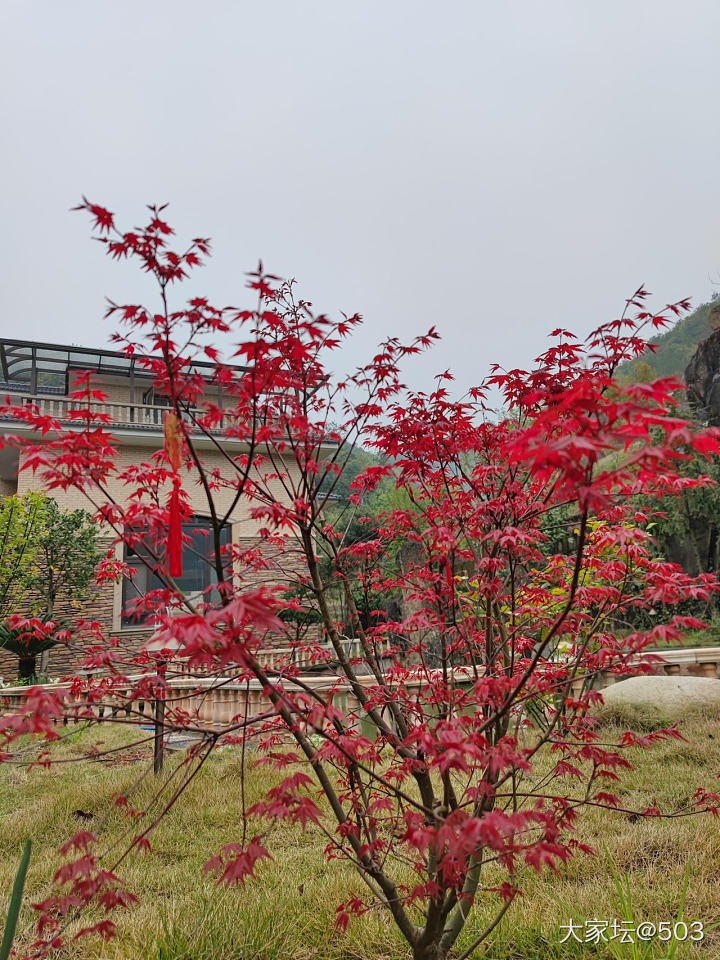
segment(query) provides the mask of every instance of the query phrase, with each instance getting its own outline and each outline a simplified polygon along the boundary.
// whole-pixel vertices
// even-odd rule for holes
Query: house
[[[153,380],[138,359],[121,352],[9,339],[0,339],[0,398],[9,397],[11,405],[35,404],[38,410],[73,429],[81,429],[70,415],[74,403],[70,397],[80,371],[92,371],[92,386],[107,395],[105,401],[91,401],[91,407],[109,416],[107,428],[113,437],[119,468],[144,462],[164,445],[164,416],[169,408],[166,399],[153,393]],[[153,587],[153,576],[137,554],[118,544],[115,555],[136,569],[136,577],[97,590],[84,606],[82,616],[101,622],[108,636],[114,637],[131,649],[138,649],[152,632],[152,623],[139,623],[127,613],[128,600]],[[201,485],[188,479],[183,486],[190,497],[194,516],[183,532],[191,537],[191,543],[183,548],[183,576],[179,582],[187,594],[195,594],[212,584],[212,567],[207,561],[210,540],[203,532],[209,528],[207,501]],[[258,547],[260,521],[251,518],[246,500],[235,501],[232,488],[218,490],[216,498],[220,510],[229,514],[223,536],[242,546]],[[0,449],[0,496],[43,489],[41,474],[21,469],[22,448],[7,445]],[[229,457],[243,451],[241,441],[226,438],[218,432],[217,437],[198,435],[193,440],[208,469],[228,472]],[[62,509],[95,509],[81,490],[51,491]],[[214,364],[198,362],[192,366],[206,381],[206,397],[222,406],[222,390],[214,381]],[[59,647],[52,651],[48,669],[54,676],[68,671],[76,665],[72,654]],[[0,417],[0,433],[29,437],[29,426],[8,412]],[[109,480],[109,495],[123,505],[132,489],[119,480]],[[0,675],[12,676],[12,665],[0,653]],[[279,583],[279,576],[270,570],[263,577]],[[104,529],[106,546],[111,542],[110,530]],[[283,497],[282,485],[278,484],[277,497]],[[285,462],[283,469],[290,472],[294,468]]]

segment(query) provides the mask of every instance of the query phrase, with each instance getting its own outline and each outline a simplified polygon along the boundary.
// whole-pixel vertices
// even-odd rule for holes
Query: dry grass
[[[228,750],[213,756],[153,836],[153,850],[125,864],[121,874],[141,897],[141,905],[119,918],[117,938],[107,944],[89,937],[78,942],[64,955],[79,960],[331,960],[381,960],[408,957],[404,945],[383,913],[376,910],[351,923],[347,937],[334,930],[335,908],[351,888],[360,891],[360,883],[349,868],[323,857],[323,838],[278,827],[267,840],[275,861],[263,868],[256,883],[223,891],[201,872],[203,864],[224,843],[239,840],[241,800],[238,752]],[[676,920],[685,869],[690,871],[685,917],[703,920],[707,928],[720,921],[720,825],[708,816],[662,821],[588,811],[578,834],[600,850],[597,858],[580,857],[557,875],[523,876],[524,893],[479,956],[523,960],[584,958],[665,957],[658,945],[645,954],[593,946],[561,945],[559,927],[571,918],[623,918],[605,849],[620,873],[629,875],[637,919]],[[144,745],[123,751],[112,763],[66,764],[49,770],[0,767],[0,889],[8,892],[24,839],[31,836],[35,847],[28,880],[28,901],[42,898],[57,862],[56,847],[80,828],[92,829],[110,808],[110,795],[126,790],[142,770],[150,749]],[[617,790],[625,806],[642,809],[655,799],[665,810],[682,807],[699,785],[715,790],[720,769],[720,725],[715,721],[695,719],[684,727],[690,743],[669,742],[637,757],[637,767]],[[720,935],[711,929],[700,946],[681,945],[677,958],[720,957]],[[254,769],[247,778],[248,804],[268,786],[268,773]],[[488,921],[495,901],[480,905],[465,942]],[[103,727],[91,734],[114,744],[127,742],[129,732]],[[112,812],[102,836],[108,844],[123,830],[122,817]],[[67,757],[79,756],[89,740],[89,731],[63,747]],[[139,792],[137,804],[146,802],[153,784],[148,781]],[[22,917],[27,930],[31,910]]]

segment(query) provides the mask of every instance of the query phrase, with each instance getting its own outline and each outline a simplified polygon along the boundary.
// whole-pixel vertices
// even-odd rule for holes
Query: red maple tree
[[[102,676],[74,677],[65,694],[33,687],[22,711],[0,719],[4,759],[10,758],[19,736],[37,735],[41,762],[53,762],[49,746],[64,711],[95,718],[97,703],[114,702],[131,719],[140,700],[164,700],[164,731],[195,731],[201,738],[188,755],[180,784],[169,785],[158,816],[132,809],[127,796],[116,799],[140,825],[124,851],[108,863],[95,853],[96,835],[80,833],[62,850],[73,857],[56,874],[57,891],[41,904],[36,956],[59,944],[78,908],[96,902],[109,911],[133,902],[116,872],[127,855],[147,848],[152,830],[218,743],[239,743],[258,747],[257,759],[286,773],[259,803],[240,812],[241,836],[206,864],[225,883],[253,878],[273,848],[259,824],[283,819],[325,835],[328,858],[352,862],[368,892],[337,906],[339,927],[378,903],[390,913],[415,960],[442,960],[451,953],[476,903],[497,902],[495,922],[458,955],[466,958],[512,904],[523,867],[556,869],[573,855],[591,852],[573,836],[578,811],[589,805],[619,810],[612,786],[627,763],[625,749],[679,734],[673,729],[608,745],[600,736],[590,708],[601,699],[592,682],[600,672],[622,675],[649,669],[640,656],[647,647],[699,624],[671,609],[689,597],[707,601],[719,586],[710,574],[694,578],[654,555],[647,514],[634,507],[634,495],[672,496],[690,483],[681,468],[691,453],[716,454],[719,433],[689,424],[677,411],[677,383],[669,379],[619,389],[614,379],[619,364],[645,350],[644,335],[688,308],[686,300],[651,313],[644,288],[635,292],[621,318],[598,328],[583,342],[561,329],[531,370],[499,370],[461,400],[451,399],[444,375],[431,393],[408,392],[400,380],[400,363],[435,340],[434,329],[408,344],[388,338],[369,361],[342,379],[328,373],[327,359],[354,330],[361,317],[328,318],[297,297],[295,286],[257,268],[248,281],[258,301],[251,309],[217,308],[198,296],[181,308],[170,307],[170,289],[210,252],[207,239],[194,239],[183,253],[170,250],[171,229],[156,206],[146,226],[123,232],[110,212],[83,199],[98,238],[114,259],[132,258],[158,281],[160,308],[110,304],[108,312],[125,326],[114,341],[146,370],[169,403],[165,447],[140,464],[121,465],[114,449],[110,420],[88,374],[77,385],[72,425],[7,401],[1,412],[26,421],[36,436],[23,442],[23,467],[40,473],[47,489],[80,489],[94,505],[97,520],[145,558],[163,585],[136,601],[137,611],[156,621],[155,647],[167,649],[160,671],[147,653],[128,658],[90,624],[75,635]],[[299,588],[317,612],[339,673],[320,693],[293,664],[270,669],[260,656],[270,637],[284,630],[283,613],[300,605],[286,589],[257,586],[257,573],[271,565],[284,569],[284,587]],[[204,731],[167,679],[177,661],[220,686],[233,677],[260,682],[267,709]],[[384,465],[370,468],[354,482],[351,500],[361,515],[363,495],[388,476],[402,495],[360,540],[347,541],[347,520],[329,520],[334,487],[354,445],[361,441],[385,456]],[[214,586],[199,597],[185,597],[177,582],[182,522],[191,518],[189,484],[200,487],[210,528]],[[224,541],[223,529],[240,506],[258,521],[262,548]],[[624,628],[639,610],[667,610],[668,621],[648,629]],[[700,791],[678,816],[716,809],[718,796]],[[343,633],[331,597],[340,589],[353,643]],[[98,577],[111,579],[128,570],[110,555]],[[554,550],[549,531],[561,523],[569,548]],[[359,608],[358,594],[378,601],[372,616]],[[389,594],[401,599],[392,618],[380,601]],[[131,494],[121,501],[111,495],[120,481]],[[88,929],[111,936],[112,920]],[[213,362],[212,375],[194,365],[199,358]],[[488,407],[499,391],[505,412]]]

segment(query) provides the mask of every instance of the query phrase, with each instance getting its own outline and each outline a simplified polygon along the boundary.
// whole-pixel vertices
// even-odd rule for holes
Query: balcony
[[[0,400],[9,395],[13,404],[35,404],[41,414],[65,424],[81,427],[82,421],[71,418],[71,411],[86,409],[88,404],[70,400],[75,375],[83,372],[95,375],[92,385],[124,399],[90,403],[90,411],[107,415],[110,419],[109,429],[120,434],[125,433],[157,434],[162,432],[164,416],[168,406],[153,403],[153,377],[143,365],[143,356],[129,356],[122,352],[0,338]],[[215,374],[215,365],[207,362],[193,361],[188,370],[202,377],[210,386]],[[209,395],[219,402],[221,395],[219,387],[209,387]],[[17,419],[8,414],[0,415],[0,420],[13,422]],[[140,396],[147,402],[135,402]],[[224,432],[218,427],[217,434]]]
[[[19,393],[10,390],[6,394],[14,406],[34,404],[42,416],[46,416],[65,424],[81,428],[84,422],[71,415],[71,411],[87,410],[108,416],[111,422],[106,425],[108,430],[120,432],[135,432],[161,434],[163,431],[164,415],[169,409],[165,406],[111,401],[97,402],[99,401],[83,402],[75,401],[65,396],[42,394]],[[0,422],[17,422],[17,418],[8,413],[0,413]],[[229,414],[225,419],[225,426],[232,424],[232,418]],[[211,433],[218,436],[223,434],[223,429],[219,428]]]

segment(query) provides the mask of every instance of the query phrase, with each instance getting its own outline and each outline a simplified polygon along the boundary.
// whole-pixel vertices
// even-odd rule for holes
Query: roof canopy
[[[139,357],[127,357],[123,352],[9,339],[0,339],[0,378],[6,388],[25,389],[32,394],[66,392],[68,383],[68,373],[72,370],[92,371],[99,374],[131,378],[150,378],[151,374],[139,363]],[[214,364],[195,360],[190,369],[206,376],[215,370]]]

